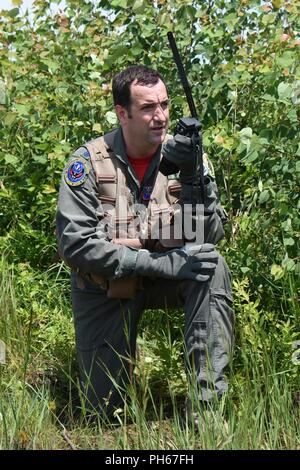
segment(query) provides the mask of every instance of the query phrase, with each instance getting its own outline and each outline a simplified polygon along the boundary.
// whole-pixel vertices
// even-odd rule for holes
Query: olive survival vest
[[[111,149],[109,140],[106,135],[107,142],[102,136],[82,145],[89,151],[92,165],[95,175],[99,198],[104,212],[98,216],[103,220],[107,229],[107,239],[115,243],[138,249],[144,247],[152,251],[163,251],[184,245],[183,237],[178,237],[174,231],[174,219],[177,213],[181,211],[179,200],[182,187],[176,176],[166,177],[157,170],[154,180],[154,185],[150,196],[148,205],[143,206],[147,215],[144,220],[136,210],[133,196],[128,187],[124,170],[124,165],[115,155]],[[227,220],[226,214],[219,203],[216,185],[213,185],[207,198],[213,208],[204,213],[204,225],[209,227],[207,232],[211,235],[211,239],[205,242],[216,243],[224,234],[222,226]],[[91,274],[90,278],[105,289],[107,297],[116,298],[133,298],[142,282],[140,278],[132,277],[117,279],[108,281],[101,276]],[[167,238],[163,236],[165,232],[161,232],[162,227],[170,227]],[[213,175],[211,163],[204,154],[205,162]],[[173,137],[167,134],[165,140]],[[212,217],[215,212],[218,216]],[[80,272],[78,277],[80,284]]]
[[[180,196],[181,184],[177,179],[169,179],[157,170],[154,180],[154,184],[147,207],[140,204],[137,209],[144,207],[146,216],[141,215],[140,210],[136,211],[133,196],[128,187],[124,170],[124,165],[113,153],[103,137],[99,137],[89,142],[84,145],[90,153],[92,166],[95,173],[98,195],[103,208],[102,216],[105,221],[108,238],[115,242],[141,249],[140,239],[146,240],[153,237],[160,240],[163,246],[167,248],[183,245],[183,240],[170,237],[164,239],[159,236],[159,227],[162,223],[171,225],[174,217],[174,212],[179,210],[177,205]],[[167,135],[165,141],[173,136]]]

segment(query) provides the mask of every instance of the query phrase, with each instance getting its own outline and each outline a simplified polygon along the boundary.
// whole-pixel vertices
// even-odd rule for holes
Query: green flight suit
[[[98,275],[108,279],[129,275],[134,272],[137,251],[108,241],[100,221],[102,210],[95,177],[87,149],[83,146],[72,155],[71,162],[79,158],[79,176],[68,173],[68,168],[74,169],[69,163],[63,173],[60,189],[57,213],[57,228],[59,251],[62,258],[73,267],[71,279],[73,309],[77,350],[81,372],[81,381],[88,407],[110,415],[122,402],[122,390],[130,378],[128,358],[135,357],[137,331],[139,319],[143,310],[150,308],[183,307],[185,314],[185,333],[186,369],[190,378],[198,384],[199,400],[210,401],[216,394],[219,398],[228,389],[224,373],[229,361],[233,337],[233,317],[230,273],[224,258],[220,255],[214,276],[206,282],[183,281],[143,278],[143,284],[133,299],[109,299],[103,287],[93,282],[86,276],[81,277],[81,284],[75,271]],[[128,188],[136,202],[147,204],[143,199],[143,189],[153,186],[160,155],[161,147],[154,156],[141,186],[127,158],[121,128],[106,135],[115,158],[123,163]],[[206,197],[205,206],[213,223],[208,225],[216,233],[206,233],[205,242],[216,243],[224,234],[220,220],[224,217],[217,199],[214,178],[207,176],[206,181]],[[187,187],[182,189],[183,199],[187,202],[191,190]]]

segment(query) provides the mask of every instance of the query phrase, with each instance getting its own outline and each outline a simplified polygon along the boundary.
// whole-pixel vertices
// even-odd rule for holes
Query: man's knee
[[[224,289],[224,291],[231,294],[231,274],[228,266],[224,257],[219,253],[218,254],[218,262],[215,270],[214,275],[212,278],[211,286],[212,290]]]
[[[216,267],[213,274],[205,281],[201,282],[192,280],[188,280],[182,281],[182,292],[189,292],[189,294],[194,291],[201,297],[210,290],[216,290],[220,289],[226,292],[231,295],[231,274],[228,266],[224,257],[216,250],[218,257]]]

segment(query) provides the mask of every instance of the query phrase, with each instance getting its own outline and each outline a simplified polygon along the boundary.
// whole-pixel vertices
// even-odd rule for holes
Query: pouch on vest
[[[181,210],[178,206],[176,209],[168,204],[154,204],[152,203],[150,208],[151,214],[150,213],[149,238],[159,240],[162,247],[170,249],[177,247],[182,247],[184,243],[182,231],[181,214]]]
[[[107,292],[107,298],[127,299],[131,299],[135,298],[137,289],[141,287],[141,282],[142,282],[141,278],[136,277],[132,278],[125,278],[117,279],[109,281],[109,286]]]

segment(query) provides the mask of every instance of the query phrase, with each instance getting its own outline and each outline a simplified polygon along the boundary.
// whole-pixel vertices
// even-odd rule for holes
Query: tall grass
[[[13,269],[2,259],[0,269],[0,338],[5,342],[7,350],[6,364],[0,364],[0,449],[160,449],[300,449],[299,365],[292,363],[292,349],[290,344],[290,361],[287,352],[278,351],[278,345],[287,338],[286,325],[274,330],[274,340],[266,336],[266,323],[261,319],[264,313],[256,302],[248,298],[245,284],[236,284],[236,311],[237,315],[235,356],[228,374],[229,391],[223,402],[214,405],[209,413],[200,407],[192,385],[188,384],[184,376],[178,331],[180,311],[177,315],[176,328],[172,322],[172,315],[167,312],[149,312],[139,339],[141,353],[127,391],[130,398],[122,409],[116,411],[113,424],[98,416],[91,420],[83,406],[84,400],[78,386],[73,334],[68,297],[63,293],[58,297],[58,288],[65,277],[54,276],[51,272],[41,275],[32,273],[29,268]],[[193,410],[199,418],[199,426],[187,420],[184,405],[186,396],[191,397]],[[165,325],[160,335],[150,330],[153,318]],[[291,317],[295,319],[297,306],[294,302]]]

